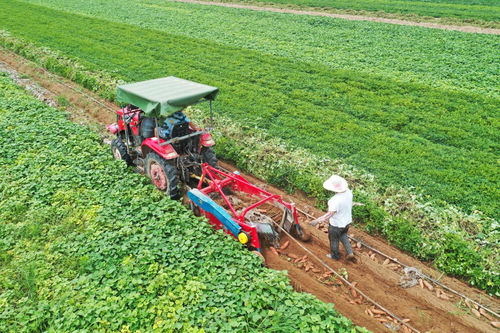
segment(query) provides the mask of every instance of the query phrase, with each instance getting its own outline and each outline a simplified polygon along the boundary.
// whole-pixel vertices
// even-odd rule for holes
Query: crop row
[[[487,25],[498,27],[500,18],[500,6],[496,0],[482,0],[473,2],[465,0],[433,0],[429,1],[401,0],[360,0],[356,1],[344,0],[232,0],[208,0],[214,2],[255,4],[266,5],[274,5],[289,8],[314,8],[324,10],[338,10],[352,12],[362,13],[366,15],[385,16],[392,14],[398,18],[398,15],[411,20],[421,20],[425,18],[437,18],[452,19],[446,21]]]
[[[160,0],[109,0],[98,3],[82,0],[21,0],[62,11],[80,14],[121,24],[127,24],[199,40],[200,46],[192,51],[201,52],[206,42],[207,54],[214,43],[250,50],[285,58],[301,63],[305,62],[325,65],[332,69],[344,69],[363,75],[375,74],[393,82],[418,82],[445,89],[465,90],[496,96],[500,95],[498,80],[498,45],[500,36],[466,33],[417,27],[344,20],[303,15],[296,15],[197,5]],[[131,44],[143,44],[146,40],[139,41],[132,38]],[[164,44],[169,53],[179,50]],[[283,86],[287,84],[279,81],[266,83]],[[310,81],[315,79],[311,74]]]
[[[284,274],[261,267],[260,260],[222,232],[215,232],[202,220],[195,217],[179,203],[163,196],[141,176],[135,174],[110,156],[109,149],[102,144],[98,135],[86,128],[68,121],[66,113],[47,106],[31,97],[4,76],[0,76],[0,207],[0,332],[41,331],[176,331],[189,332],[280,331],[284,332],[313,331],[356,332],[350,321],[336,313],[331,305],[320,302],[309,295],[294,292]]]
[[[460,91],[434,88],[420,83],[403,83],[395,79],[348,70],[337,70],[322,64],[313,64],[198,39],[68,13],[15,1],[3,5],[7,10],[0,11],[1,25],[16,34],[82,60],[91,69],[102,69],[126,81],[134,81],[166,75],[174,75],[220,87],[222,91],[218,104],[224,112],[234,120],[265,129],[272,135],[286,140],[294,146],[306,148],[316,154],[333,158],[342,158],[345,162],[374,174],[382,185],[413,187],[433,201],[444,201],[471,212],[479,210],[490,216],[498,217],[498,173],[491,171],[497,160],[499,130],[496,115],[500,105],[498,98]]]
[[[436,267],[449,274],[465,278],[471,283],[494,294],[498,293],[499,279],[496,265],[499,257],[496,232],[497,222],[477,214],[468,215],[452,207],[439,208],[428,204],[425,198],[404,190],[391,187],[383,189],[372,176],[345,165],[341,161],[317,157],[304,150],[292,148],[287,144],[263,131],[247,125],[243,127],[220,113],[216,117],[217,152],[221,156],[234,161],[239,167],[290,191],[300,190],[319,199],[320,203],[328,197],[322,187],[322,181],[332,173],[341,174],[350,181],[354,188],[356,200],[364,202],[365,206],[354,211],[356,222],[360,222],[370,231],[380,232],[392,243],[422,259],[434,260]],[[46,48],[42,49],[6,35],[0,35],[0,41],[20,54],[27,56],[41,65],[59,74],[69,73],[73,78],[82,79],[78,83],[85,85],[103,75],[107,78],[96,91],[103,96],[109,96],[110,78],[102,72],[93,73],[74,61]],[[206,113],[190,110],[190,116],[201,122],[207,122]],[[89,89],[97,87],[90,84]],[[82,70],[75,72],[74,68]]]

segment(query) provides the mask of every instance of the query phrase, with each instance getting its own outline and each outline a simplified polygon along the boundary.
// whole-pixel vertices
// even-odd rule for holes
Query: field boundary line
[[[450,25],[427,22],[421,22],[399,19],[387,18],[363,15],[345,14],[340,14],[316,11],[312,10],[303,10],[274,7],[268,7],[252,5],[246,5],[237,3],[215,2],[196,0],[169,0],[172,2],[176,2],[215,6],[250,10],[292,14],[336,18],[354,21],[365,21],[390,24],[409,26],[414,26],[434,29],[447,30],[469,33],[487,34],[500,35],[500,29],[490,28],[484,28],[467,25],[462,26],[458,25]]]

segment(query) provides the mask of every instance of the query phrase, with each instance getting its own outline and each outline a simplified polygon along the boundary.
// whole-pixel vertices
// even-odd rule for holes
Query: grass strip
[[[472,2],[464,0],[441,0],[425,1],[403,0],[363,0],[359,1],[339,0],[332,1],[330,0],[207,0],[212,2],[231,3],[238,3],[251,5],[270,6],[282,8],[288,8],[308,10],[326,11],[331,12],[380,17],[395,18],[421,22],[422,21],[454,24],[473,25],[496,28],[500,27],[499,16],[500,18],[500,7],[497,1],[493,0],[485,0]]]

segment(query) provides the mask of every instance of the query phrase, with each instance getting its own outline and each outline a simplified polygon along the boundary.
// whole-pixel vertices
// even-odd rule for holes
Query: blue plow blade
[[[191,201],[197,206],[201,209],[211,214],[221,222],[225,228],[231,232],[236,238],[241,231],[241,227],[237,223],[233,221],[232,217],[227,213],[227,211],[220,206],[210,198],[197,189],[193,189],[188,192],[188,196]]]

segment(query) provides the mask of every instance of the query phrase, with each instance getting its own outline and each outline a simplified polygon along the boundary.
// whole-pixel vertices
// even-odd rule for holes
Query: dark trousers
[[[346,252],[348,255],[353,253],[352,249],[347,236],[347,233],[349,229],[349,225],[343,228],[335,227],[329,224],[328,233],[330,244],[330,248],[331,254],[333,259],[340,259],[339,242],[342,242]]]

